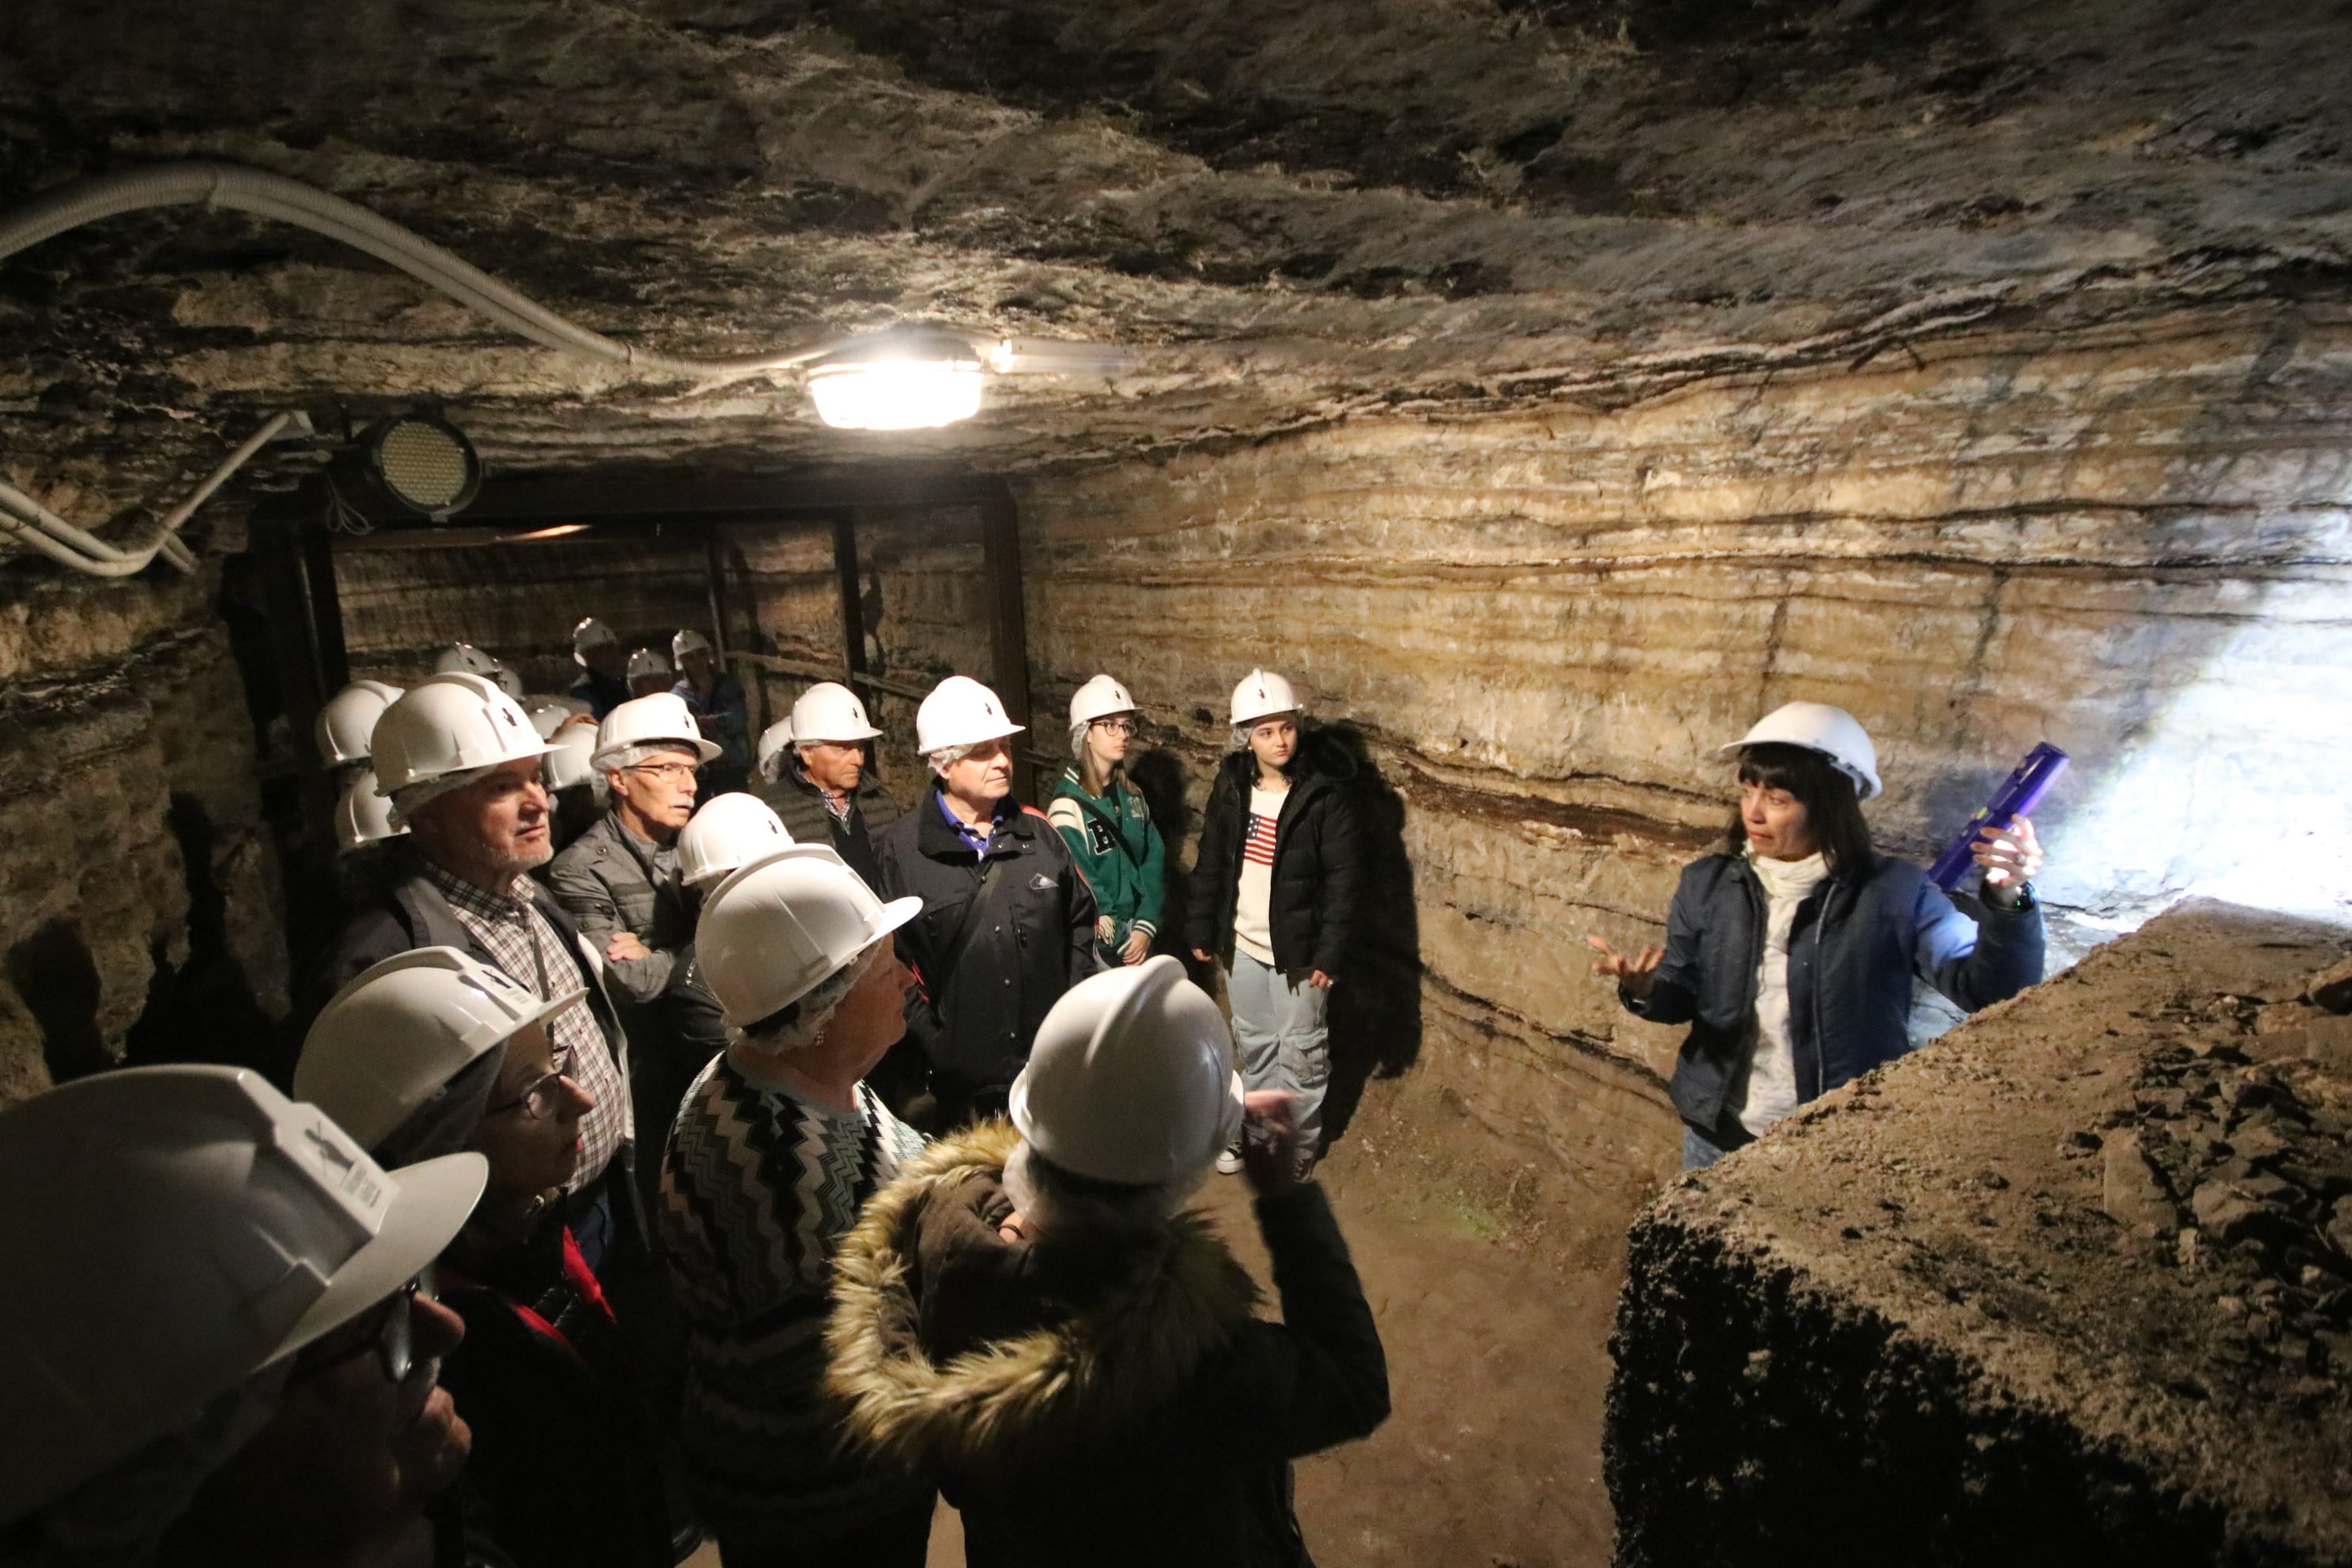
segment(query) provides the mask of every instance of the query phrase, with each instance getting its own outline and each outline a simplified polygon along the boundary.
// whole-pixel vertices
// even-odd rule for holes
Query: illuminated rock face
[[[2042,817],[2053,861],[2044,883],[2061,962],[2200,884],[2274,907],[2327,907],[2352,887],[2352,831],[2336,804],[2352,743],[2352,639],[2346,636],[2352,338],[2345,324],[2221,309],[2057,337],[1981,334],[1814,376],[1700,386],[1622,412],[1376,423],[1025,488],[1033,657],[1041,703],[1103,667],[1119,675],[1203,763],[1222,742],[1224,693],[1255,663],[1288,673],[1322,721],[1356,728],[1398,793],[1435,1066],[1492,1121],[1580,1152],[1591,1134],[1573,1119],[1555,1131],[1519,1063],[1623,1064],[1620,1089],[1653,1106],[1681,1033],[1632,1023],[1585,971],[1587,931],[1623,944],[1657,940],[1678,868],[1721,830],[1729,799],[1717,748],[1779,702],[1801,698],[1845,706],[1873,732],[1887,792],[1868,812],[1883,849],[1929,858],[2035,741],[2053,741],[2076,759]],[[1650,1123],[1654,1153],[1672,1131],[1663,1110]],[[1570,1157],[1603,1164],[1624,1151],[1600,1146]]]
[[[1396,825],[1375,1013],[1419,1019],[1376,1053],[1457,1073],[1471,1105],[1594,1177],[1667,1159],[1669,1037],[1625,1026],[1583,973],[1578,938],[1654,931],[1676,870],[1719,826],[1717,743],[1787,696],[1843,701],[1879,735],[1892,789],[1874,817],[1891,847],[1923,855],[2034,738],[2075,751],[2048,889],[2076,947],[2207,877],[2290,902],[2339,868],[2340,616],[2351,115],[2333,8],[2284,6],[2208,26],[2152,0],[2011,7],[1534,3],[1452,6],[1339,0],[1278,8],[1004,0],[968,6],[446,0],[320,9],[196,0],[177,7],[0,6],[0,207],[79,173],[192,156],[246,161],[366,203],[605,332],[679,352],[730,353],[909,319],[1135,345],[1136,363],[1113,383],[1006,378],[966,426],[880,441],[820,429],[794,385],[651,384],[520,345],[417,285],[327,241],[224,213],[121,217],[0,263],[0,471],[78,519],[128,531],[274,408],[308,407],[330,431],[424,400],[470,430],[495,471],[771,472],[937,457],[1012,475],[1024,512],[1034,694],[1043,710],[1098,667],[1131,681],[1199,788],[1230,681],[1264,658],[1361,734]],[[0,700],[37,755],[56,724],[125,723],[71,742],[91,785],[5,796],[13,945],[65,919],[93,955],[95,1004],[47,1007],[73,1039],[117,1051],[187,933],[191,895],[159,813],[174,790],[211,800],[227,929],[266,1002],[278,936],[245,774],[296,763],[264,689],[241,731],[215,580],[86,586],[11,561]],[[875,562],[875,664],[916,683],[988,652],[967,519]],[[417,562],[374,578],[361,651],[393,670],[426,643],[406,591],[459,599],[546,684],[563,677],[560,610]],[[770,653],[821,655],[833,631],[824,569],[781,545],[743,564]],[[274,447],[193,529],[199,546],[233,563],[256,485],[289,486],[322,454]],[[0,985],[0,1084],[39,1083],[49,1032]],[[687,619],[692,587],[626,567],[622,615]]]
[[[1607,1464],[1622,1564],[1868,1560],[2295,1563],[2340,1563],[2352,1549],[2352,1021],[2304,999],[2312,981],[2339,964],[2351,931],[2200,901],[2099,951],[2064,978],[2000,1006],[1657,1199],[1634,1225],[1614,1342]]]

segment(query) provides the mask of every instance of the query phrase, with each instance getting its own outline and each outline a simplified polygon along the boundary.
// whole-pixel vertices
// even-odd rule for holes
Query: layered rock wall
[[[121,1059],[267,1059],[270,1019],[286,1006],[286,970],[275,851],[263,824],[256,731],[227,626],[215,606],[219,571],[112,584],[67,578],[46,564],[16,564],[0,576],[0,1103]]]
[[[1223,742],[1226,692],[1255,663],[1288,673],[1320,721],[1354,731],[1394,805],[1399,898],[1381,908],[1372,939],[1420,973],[1421,1056],[1495,1126],[1543,1144],[1584,1173],[1671,1163],[1672,1122],[1661,1091],[1679,1033],[1630,1022],[1586,970],[1585,932],[1625,945],[1657,940],[1679,868],[1720,833],[1730,795],[1715,749],[1779,702],[1806,697],[1849,708],[1875,736],[1888,792],[1869,815],[1885,849],[1930,856],[2033,742],[2054,741],[2078,760],[2042,817],[2053,859],[2044,885],[2063,959],[2198,886],[2227,886],[2266,904],[2327,905],[2352,883],[2352,843],[2336,798],[2352,726],[2338,700],[2352,652],[2345,634],[2352,321],[2338,306],[2210,308],[2074,329],[2024,326],[1908,346],[1839,368],[1711,380],[1622,408],[1485,416],[1436,406],[1165,461],[1037,478],[1022,488],[1033,682],[1042,711],[1098,668],[1131,685],[1199,794]]]

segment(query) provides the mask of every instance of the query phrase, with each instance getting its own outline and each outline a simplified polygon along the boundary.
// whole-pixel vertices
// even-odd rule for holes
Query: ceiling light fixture
[[[366,474],[384,495],[404,508],[439,523],[469,505],[478,494],[483,467],[470,441],[448,421],[415,412],[387,419],[372,427],[362,437],[362,457]]]
[[[979,410],[985,371],[980,355],[966,337],[937,328],[893,330],[854,341],[824,355],[806,369],[807,384],[820,417],[829,426],[846,429],[895,430],[937,427],[971,417]]]

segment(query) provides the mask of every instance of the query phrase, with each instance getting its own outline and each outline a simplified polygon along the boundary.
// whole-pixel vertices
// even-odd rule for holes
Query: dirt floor
[[[1372,1084],[1351,1128],[1321,1168],[1381,1329],[1390,1362],[1394,1413],[1372,1438],[1300,1464],[1297,1501],[1309,1548],[1325,1568],[1388,1563],[1403,1568],[1597,1568],[1610,1561],[1612,1522],[1601,1469],[1601,1406],[1611,1371],[1606,1346],[1622,1276],[1623,1231],[1643,1194],[1554,1191],[1537,1166],[1465,1118],[1452,1099],[1410,1079]],[[1244,1262],[1272,1289],[1241,1177],[1214,1177],[1203,1194]],[[961,1568],[962,1536],[953,1510],[941,1504],[929,1560],[933,1568]],[[718,1568],[716,1550],[706,1546],[691,1568]]]

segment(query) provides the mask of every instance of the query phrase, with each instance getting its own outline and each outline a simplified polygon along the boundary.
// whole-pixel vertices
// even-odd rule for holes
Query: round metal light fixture
[[[411,413],[386,419],[367,431],[362,444],[362,461],[377,489],[400,506],[440,522],[471,504],[478,493],[483,468],[472,445],[457,426],[432,416]]]
[[[806,372],[810,392],[821,419],[830,426],[847,429],[894,430],[936,427],[971,417],[980,407],[984,374],[982,359],[966,337],[937,329],[908,329],[882,332],[836,350],[812,364]]]

